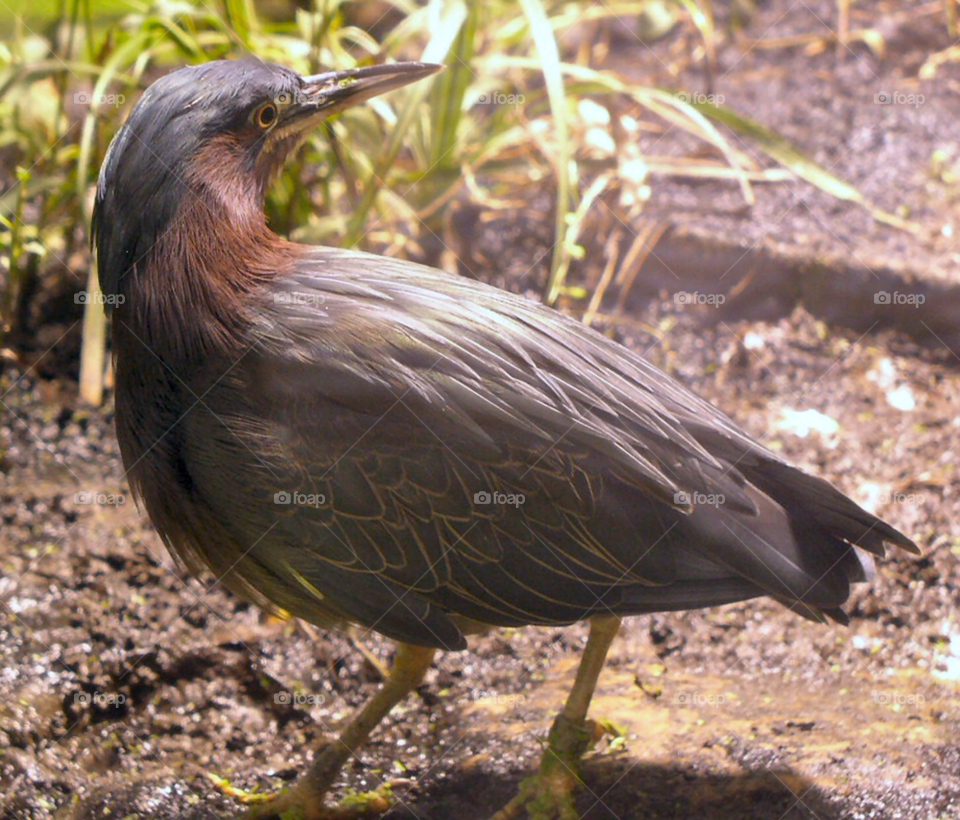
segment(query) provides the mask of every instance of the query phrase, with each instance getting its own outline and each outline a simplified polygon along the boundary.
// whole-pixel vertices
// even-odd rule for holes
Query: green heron
[[[767,595],[810,620],[847,622],[841,607],[890,544],[918,553],[913,541],[826,483],[785,463],[718,411],[632,352],[561,313],[489,286],[408,262],[345,250],[291,243],[267,228],[263,196],[286,158],[324,117],[439,70],[420,62],[383,65],[303,77],[284,67],[252,61],[221,61],[177,70],[150,85],[108,150],[98,184],[94,228],[101,287],[112,299],[117,429],[126,474],[166,544],[192,571],[211,570],[231,589],[269,610],[281,610],[318,625],[360,625],[399,641],[393,670],[381,689],[267,813],[296,807],[308,818],[324,816],[324,797],[340,769],[390,709],[420,683],[437,650],[465,650],[468,635],[497,626],[564,625],[590,618],[590,634],[570,697],[553,725],[540,770],[498,816],[573,817],[578,760],[588,745],[587,711],[604,659],[623,616],[713,606]]]

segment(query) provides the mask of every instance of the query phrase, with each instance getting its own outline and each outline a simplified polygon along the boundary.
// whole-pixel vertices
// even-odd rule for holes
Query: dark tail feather
[[[683,543],[698,552],[695,562],[678,555],[679,583],[693,578],[704,583],[704,559],[714,566],[707,574],[718,587],[718,596],[727,598],[739,589],[743,598],[754,596],[757,589],[805,618],[823,623],[830,619],[845,624],[849,620],[840,608],[849,598],[851,584],[869,580],[875,571],[871,556],[853,546],[855,537],[883,553],[883,540],[913,544],[888,525],[863,510],[822,481],[814,479],[809,483],[768,480],[767,485],[778,493],[776,499],[749,483],[745,489],[758,512],[755,516],[722,507],[699,507],[684,521]],[[800,498],[794,493],[811,486],[819,495]],[[863,525],[873,527],[864,539]],[[749,586],[739,587],[732,578]]]
[[[774,499],[793,517],[799,520],[812,519],[820,529],[881,557],[885,556],[885,544],[892,544],[918,556],[921,551],[913,541],[894,527],[862,508],[827,482],[782,463],[767,461],[752,469],[744,470],[750,482]]]

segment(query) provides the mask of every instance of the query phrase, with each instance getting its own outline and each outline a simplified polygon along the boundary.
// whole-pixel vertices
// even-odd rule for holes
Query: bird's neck
[[[248,347],[257,294],[263,291],[273,278],[292,268],[299,247],[277,236],[267,226],[260,204],[236,198],[223,198],[201,191],[185,200],[180,212],[159,238],[134,275],[124,278],[124,303],[116,308],[114,320],[118,344],[122,337],[134,337],[165,360],[198,361],[215,354],[234,355]]]

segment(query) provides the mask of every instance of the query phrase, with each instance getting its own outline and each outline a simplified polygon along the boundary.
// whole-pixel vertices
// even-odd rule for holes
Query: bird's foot
[[[295,784],[291,787],[271,794],[259,795],[258,805],[254,806],[243,816],[242,820],[358,820],[363,817],[386,814],[396,801],[390,785],[384,785],[374,791],[349,793],[339,804],[331,806],[326,804],[323,793],[319,794],[305,784]]]
[[[249,792],[232,787],[228,781],[212,776],[211,778],[224,793],[251,807],[243,816],[242,820],[352,820],[377,814],[386,814],[396,802],[392,787],[395,783],[384,783],[374,791],[362,792],[350,790],[339,804],[329,806],[325,799],[343,765],[343,755],[338,751],[336,743],[331,743],[321,751],[308,771],[289,787],[270,792]]]
[[[538,773],[523,781],[518,794],[502,809],[489,820],[513,820],[526,814],[529,820],[579,820],[580,816],[575,806],[576,793],[581,784],[579,772],[582,757],[591,745],[594,734],[592,722],[573,722],[560,713],[551,728]]]
[[[324,805],[311,806],[305,795],[301,794],[299,789],[293,787],[259,795],[256,803],[242,816],[242,820],[322,820],[326,820],[330,817]]]

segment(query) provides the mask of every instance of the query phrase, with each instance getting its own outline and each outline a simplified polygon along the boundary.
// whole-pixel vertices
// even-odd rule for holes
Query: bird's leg
[[[575,793],[580,783],[579,772],[582,755],[588,750],[593,733],[588,725],[587,712],[609,649],[620,627],[621,618],[612,616],[596,616],[591,620],[589,637],[578,668],[575,681],[562,711],[555,719],[550,731],[538,773],[522,782],[519,794],[490,820],[510,820],[521,816],[525,808],[530,820],[580,820],[574,804]]]
[[[255,809],[248,816],[248,820],[278,816],[301,817],[305,820],[314,820],[337,815],[336,810],[329,812],[324,808],[324,798],[344,765],[366,741],[373,730],[393,708],[398,703],[420,684],[432,663],[436,649],[399,643],[397,653],[390,673],[380,690],[371,697],[345,728],[337,739],[320,750],[307,771],[299,777],[290,789],[280,794],[276,800]]]
[[[359,628],[351,623],[345,631],[346,637],[354,648],[361,653],[370,666],[375,670],[381,681],[385,681],[389,676],[389,672],[387,668],[366,644]]]
[[[312,795],[321,796],[328,790],[342,767],[366,741],[373,730],[397,704],[421,683],[433,660],[436,649],[400,643],[391,671],[382,687],[364,706],[343,731],[337,740],[327,746],[319,753],[307,772],[298,783]]]

